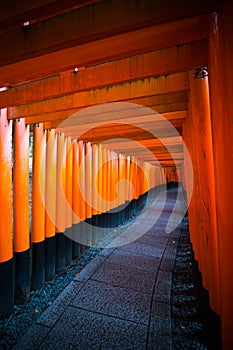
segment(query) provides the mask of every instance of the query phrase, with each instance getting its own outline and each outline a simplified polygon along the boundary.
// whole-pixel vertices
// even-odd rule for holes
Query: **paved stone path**
[[[117,349],[121,350],[130,349],[141,350],[172,349],[170,295],[172,278],[172,274],[181,225],[170,233],[165,233],[168,220],[171,227],[177,219],[181,218],[184,204],[182,199],[176,201],[177,192],[173,190],[168,192],[164,208],[165,193],[160,194],[158,198],[130,225],[123,232],[109,247],[105,249],[97,256],[77,275],[75,279],[50,306],[30,329],[19,343],[15,346],[13,350],[22,349],[81,349],[85,350],[94,349]],[[162,208],[162,214],[156,222]],[[176,202],[175,210],[171,211]]]

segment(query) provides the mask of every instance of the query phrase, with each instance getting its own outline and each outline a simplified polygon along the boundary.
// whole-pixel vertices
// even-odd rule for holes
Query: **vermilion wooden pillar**
[[[213,15],[211,21],[209,44],[209,62],[208,64],[209,72],[210,94],[213,146],[216,194],[217,212],[217,224],[219,235],[219,241],[220,295],[221,303],[220,307],[223,349],[227,350],[233,348],[232,316],[233,314],[233,280],[232,276],[233,256],[232,248],[233,246],[233,179],[233,43],[233,4],[231,0],[225,0],[223,10]]]
[[[34,127],[33,160],[32,189],[32,233],[31,237],[32,245],[32,269],[31,284],[33,289],[37,289],[43,285],[45,280],[45,248],[44,244],[45,234],[45,209],[44,205],[45,189],[45,157],[46,135],[43,129],[43,124],[39,124]]]
[[[13,269],[13,260],[12,237],[12,155],[12,122],[7,120],[7,109],[1,109],[0,112],[0,201],[1,205],[0,216],[0,317],[2,317],[9,313],[13,310],[14,296]]]
[[[197,223],[200,228],[201,244],[204,248],[205,262],[202,267],[203,284],[209,292],[211,306],[214,311],[219,314],[220,310],[219,301],[220,303],[219,288],[219,277],[218,236],[216,222],[216,210],[215,183],[213,163],[212,133],[211,128],[209,98],[208,77],[203,80],[199,79],[194,79],[194,73],[192,70],[189,74],[190,98],[190,111],[189,116],[192,126],[192,141],[197,162],[196,161],[195,175],[198,177],[196,186],[199,186],[199,196],[196,206]]]
[[[85,190],[86,210],[86,224],[87,222],[86,229],[86,245],[91,246],[92,244],[92,220],[91,220],[93,212],[92,209],[92,201],[93,199],[92,192],[92,147],[90,141],[85,144],[86,148],[85,157],[85,171],[86,175],[85,184]]]
[[[201,245],[200,230],[200,226],[198,225],[197,214],[197,204],[200,197],[199,188],[198,178],[197,173],[197,163],[196,154],[192,138],[192,121],[190,117],[184,121],[182,129],[182,134],[186,147],[184,150],[184,164],[185,186],[186,192],[189,205],[188,210],[189,219],[190,237],[193,247],[194,255],[195,259],[199,262],[199,267],[201,271],[203,267],[203,260],[205,257],[204,247]],[[192,163],[192,168],[191,169],[188,159],[188,154],[185,153],[188,152]],[[194,175],[192,178],[192,169],[193,167]],[[192,189],[192,180],[193,182],[193,192]]]
[[[45,280],[48,281],[52,280],[55,276],[55,233],[56,211],[56,182],[57,178],[56,173],[57,151],[57,136],[54,130],[48,130],[47,133],[46,156],[46,170],[45,193],[45,206],[46,210],[45,215]]]
[[[70,264],[72,260],[72,187],[73,165],[73,149],[71,137],[67,137],[66,140],[66,181],[65,185],[66,213],[66,229],[65,233],[66,249],[66,265],[70,265]]]
[[[14,124],[14,166],[13,170],[14,186],[14,235],[15,269],[15,296],[17,301],[22,302],[28,297],[30,290],[30,267],[29,254],[30,248],[29,225],[29,150],[29,126],[25,126],[25,119],[16,120]]]
[[[66,228],[66,196],[65,198],[66,192],[66,141],[65,137],[63,133],[59,133],[57,136],[57,170],[56,174],[57,178],[56,185],[56,272],[58,273],[64,270],[66,262],[65,245],[65,241],[64,232]]]

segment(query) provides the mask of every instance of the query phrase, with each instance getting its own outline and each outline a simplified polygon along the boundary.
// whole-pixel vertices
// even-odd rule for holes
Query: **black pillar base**
[[[72,258],[74,259],[78,258],[81,254],[81,252],[80,231],[81,225],[79,224],[74,224],[72,227],[72,240],[73,238],[72,247]]]
[[[56,249],[55,235],[51,237],[45,239],[45,280],[48,281],[52,281],[55,277],[55,259],[56,253],[55,255]]]
[[[93,239],[92,234],[92,218],[88,218],[85,220],[86,226],[85,224],[86,228],[86,245],[89,249],[90,246],[92,246]]]
[[[32,261],[31,282],[31,289],[38,289],[43,286],[43,285],[45,281],[45,243],[43,240],[42,242],[36,243],[32,243]]]
[[[5,262],[1,262],[0,265],[0,319],[4,319],[3,318],[8,316],[13,310],[14,302],[14,287],[13,268],[14,264],[13,262],[13,258]]]
[[[60,273],[64,271],[66,267],[66,261],[65,246],[66,242],[65,237],[63,233],[56,233],[55,240],[56,238],[56,260],[55,269],[56,273]]]
[[[14,255],[14,259],[15,281],[15,289],[14,293],[15,297],[15,303],[21,304],[25,302],[28,299],[30,291],[30,249],[27,250],[22,252],[16,252]]]
[[[65,235],[65,243],[66,266],[69,266],[71,264],[72,260],[72,228],[68,228],[67,230],[66,228]]]
[[[204,328],[205,340],[208,349],[216,349],[220,350],[222,347],[221,333],[220,322],[220,316],[215,313],[210,307],[209,292],[203,287],[202,280],[202,276],[199,270],[198,263],[194,258],[193,254],[193,272],[194,282],[197,300],[198,306],[198,310],[199,316]]]

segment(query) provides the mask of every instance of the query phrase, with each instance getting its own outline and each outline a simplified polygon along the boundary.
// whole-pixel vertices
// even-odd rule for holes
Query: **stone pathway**
[[[181,194],[176,202],[177,190],[167,192],[167,200],[165,201],[166,194],[162,193],[127,229],[84,268],[42,315],[13,349],[33,349],[81,349],[85,350],[94,349],[117,349],[121,350],[130,349],[141,350],[172,349],[170,291],[171,293],[172,274],[181,225],[170,233],[166,233],[166,226],[171,228],[177,220],[181,220],[184,207]]]

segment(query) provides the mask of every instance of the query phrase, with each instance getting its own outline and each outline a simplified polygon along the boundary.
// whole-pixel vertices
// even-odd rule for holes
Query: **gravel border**
[[[178,350],[199,349],[206,350],[207,348],[205,341],[204,329],[198,315],[198,310],[193,279],[192,266],[192,252],[188,224],[188,219],[186,216],[183,220],[183,226],[177,247],[177,251],[173,273],[171,296],[171,307],[172,329],[172,335],[173,349]]]

